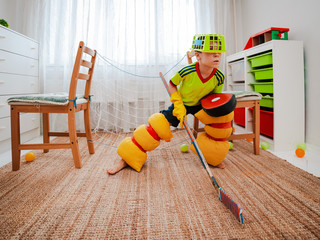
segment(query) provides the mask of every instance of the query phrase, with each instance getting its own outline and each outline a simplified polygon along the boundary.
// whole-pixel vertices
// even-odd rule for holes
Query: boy
[[[187,114],[193,114],[193,115],[202,109],[200,102],[202,98],[211,93],[221,93],[223,88],[224,80],[224,74],[218,69],[221,59],[221,52],[227,52],[225,49],[224,36],[216,34],[198,34],[193,37],[192,52],[196,58],[197,62],[190,64],[179,71],[173,76],[169,82],[169,87],[172,93],[170,101],[174,103],[166,110],[161,111],[161,112],[172,126],[177,127],[179,123],[182,127],[183,120]],[[127,162],[125,160],[121,159],[116,165],[106,170],[110,174],[114,174],[128,166]],[[224,168],[224,163],[220,163],[217,167]],[[191,63],[190,58],[188,55],[189,63]]]

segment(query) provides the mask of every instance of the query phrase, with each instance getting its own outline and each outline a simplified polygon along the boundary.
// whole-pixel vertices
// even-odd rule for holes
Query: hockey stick
[[[218,188],[219,192],[219,199],[224,203],[226,207],[228,207],[235,216],[240,223],[243,224],[243,221],[242,210],[234,200],[222,190],[218,183],[212,174],[208,165],[207,161],[206,161],[202,152],[198,144],[189,127],[186,121],[184,119],[183,124],[192,143],[205,169],[210,177],[211,180],[213,185]],[[171,92],[165,79],[161,72],[160,71],[160,76],[165,87],[169,95],[170,97],[172,93],[173,92]]]

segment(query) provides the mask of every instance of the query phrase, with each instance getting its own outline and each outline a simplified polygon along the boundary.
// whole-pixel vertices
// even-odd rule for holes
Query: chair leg
[[[48,143],[50,142],[49,133],[49,113],[43,113],[43,143]],[[45,153],[49,152],[49,149],[44,149],[43,152]]]
[[[82,163],[81,163],[79,147],[77,137],[76,129],[75,112],[73,108],[69,108],[68,117],[68,123],[69,135],[71,146],[73,157],[74,163],[76,168],[80,168],[82,167]]]
[[[259,147],[260,141],[260,103],[259,101],[255,101],[254,110],[254,114],[253,125],[254,123],[253,129],[255,136],[253,145],[254,147],[254,153],[257,155],[261,154],[260,153],[260,145]]]
[[[92,140],[91,126],[90,121],[90,113],[89,106],[88,108],[84,110],[84,117],[85,129],[87,141],[88,149],[90,154],[94,154],[95,153],[94,146],[93,142],[88,140]]]
[[[19,150],[20,140],[20,118],[18,110],[17,112],[14,106],[11,106],[11,142],[12,162],[12,170],[15,171],[19,170],[20,168],[20,157],[21,151]]]
[[[194,115],[193,130],[193,134],[196,139],[197,137],[199,126],[199,122],[198,117],[197,119]]]

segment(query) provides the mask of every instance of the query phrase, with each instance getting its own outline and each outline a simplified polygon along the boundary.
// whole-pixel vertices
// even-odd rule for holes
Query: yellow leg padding
[[[150,116],[148,121],[151,126],[156,132],[161,139],[165,140],[169,140],[173,137],[172,133],[170,129],[170,124],[162,113],[156,113],[151,116]]]
[[[215,128],[208,125],[205,125],[204,129],[207,134],[214,138],[220,138],[224,139],[229,138],[232,132],[232,128]]]
[[[219,117],[213,117],[207,114],[204,110],[201,110],[194,115],[204,124],[220,123],[224,123],[231,122],[233,120],[234,116],[234,112],[232,112],[226,115]]]
[[[117,152],[122,159],[131,167],[137,171],[140,172],[141,169],[147,158],[147,154],[139,149],[132,141],[130,137],[127,137],[122,141],[118,147]]]
[[[205,158],[205,159],[210,165],[215,166],[219,165],[225,158],[229,150],[229,143],[226,141],[216,141],[209,138],[206,134],[207,133],[201,133],[196,139],[199,146]],[[197,153],[193,145],[190,145],[190,150],[197,154]]]
[[[208,137],[208,135],[213,138],[218,139],[225,139],[229,137],[232,133],[232,128],[219,128],[210,126],[209,124],[228,123],[232,121],[234,117],[234,111],[224,116],[217,117],[213,117],[207,114],[204,110],[201,110],[194,115],[205,125],[204,129],[206,133],[200,134],[197,139],[198,144],[206,160],[210,165],[215,166],[219,165],[225,158],[229,150],[229,143],[226,141],[217,141],[212,139]],[[193,152],[197,154],[197,153],[193,145],[190,148]]]
[[[145,151],[150,151],[154,150],[155,148],[159,146],[160,142],[150,135],[150,134],[146,128],[146,125],[140,125],[133,133],[133,137],[136,142],[144,150],[142,151],[132,140],[130,137],[125,138],[118,147],[117,152],[122,159],[131,167],[140,173],[140,171],[147,158],[147,154]],[[173,137],[172,133],[170,129],[170,125],[164,115],[160,113],[156,113],[151,116],[148,121],[150,125],[157,134],[159,138],[165,140],[169,140]]]
[[[151,151],[155,149],[155,148],[159,146],[160,142],[153,138],[149,133],[146,128],[146,125],[141,125],[133,132],[133,136],[134,138],[142,148],[146,151]]]

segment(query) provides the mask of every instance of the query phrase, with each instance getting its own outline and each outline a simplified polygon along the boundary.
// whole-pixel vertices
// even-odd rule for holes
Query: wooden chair
[[[52,94],[43,94],[28,96],[8,98],[8,102],[11,110],[11,130],[12,170],[15,171],[20,169],[20,150],[42,149],[47,152],[51,149],[66,149],[71,148],[74,162],[76,168],[81,168],[82,164],[79,151],[79,147],[77,138],[78,136],[87,138],[87,143],[90,155],[95,153],[94,146],[92,141],[90,141],[92,138],[90,122],[90,91],[92,78],[96,57],[96,51],[89,48],[84,45],[84,42],[81,41],[78,47],[77,54],[74,66],[69,89],[69,95],[67,93],[63,96]],[[23,112],[26,113],[41,113],[43,121],[43,143],[37,144],[20,144],[20,121],[19,114]],[[68,114],[68,132],[49,132],[49,113],[61,113]],[[84,111],[85,133],[76,133],[76,127],[75,114],[80,111]],[[50,136],[68,136],[71,141],[68,143],[50,143]],[[77,86],[78,80],[86,80],[84,95],[80,96],[77,95]],[[82,73],[87,71],[87,73]]]
[[[251,133],[235,133],[235,132],[227,139],[230,141],[242,139],[252,139],[253,141],[253,146],[254,154],[259,155],[260,153],[260,149],[259,145],[260,141],[260,101],[261,97],[247,96],[249,97],[237,97],[237,95],[236,94],[237,103],[236,108],[241,108],[245,107],[245,108],[249,107],[253,109],[253,123],[252,121],[253,127],[252,125],[253,132]],[[203,132],[205,128],[199,128],[199,121],[200,120],[195,117],[194,116],[193,133],[196,138],[198,133],[199,132]],[[188,51],[187,54],[187,58],[188,64],[192,64],[192,56],[191,58]]]

